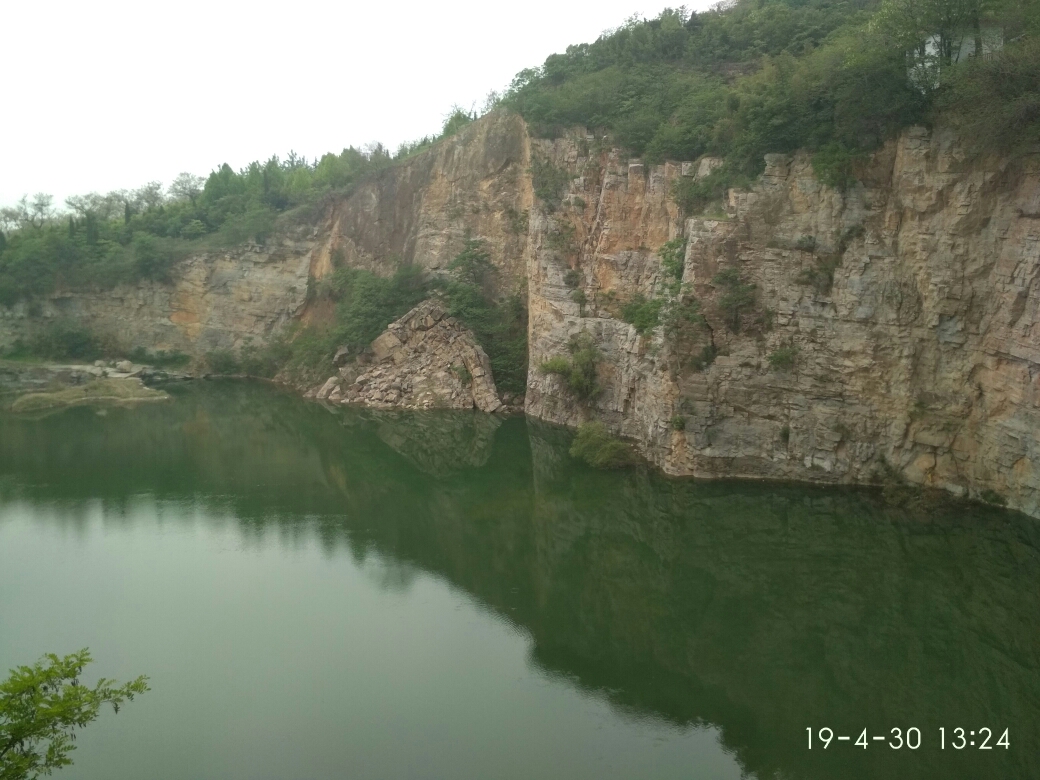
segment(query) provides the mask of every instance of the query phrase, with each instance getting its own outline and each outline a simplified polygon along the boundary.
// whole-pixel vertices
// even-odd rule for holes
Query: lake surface
[[[1040,778],[1040,522],[969,505],[910,511],[887,507],[874,492],[667,479],[645,468],[616,474],[591,471],[568,458],[569,433],[525,421],[465,413],[398,414],[326,409],[259,385],[199,383],[171,388],[173,402],[130,409],[72,409],[34,420],[0,414],[0,669],[88,646],[96,657],[87,678],[150,675],[152,692],[83,731],[65,780],[404,778]],[[857,738],[920,728],[919,749],[891,749],[886,742],[807,744],[807,726]],[[951,748],[956,728],[1009,730],[1010,749]]]

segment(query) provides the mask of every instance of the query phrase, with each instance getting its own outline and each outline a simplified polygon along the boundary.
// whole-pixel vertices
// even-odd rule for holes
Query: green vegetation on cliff
[[[273,232],[315,215],[332,193],[344,193],[361,181],[457,132],[474,117],[457,108],[445,123],[442,135],[403,145],[394,155],[380,144],[361,150],[352,147],[310,161],[291,152],[285,160],[274,156],[264,162],[255,161],[238,172],[225,163],[204,179],[184,172],[164,191],[162,184],[154,181],[139,189],[73,197],[66,200],[67,212],[58,211],[51,197],[42,193],[0,210],[0,306],[62,290],[106,289],[120,283],[143,279],[168,280],[173,263],[191,253],[238,245],[251,240],[263,244]]]
[[[227,352],[213,353],[208,360],[213,371],[223,374],[246,374],[271,377],[287,366],[295,377],[317,382],[333,373],[332,358],[338,349],[345,348],[350,356],[358,356],[389,324],[432,295],[443,295],[448,311],[470,329],[488,356],[498,390],[523,394],[527,378],[527,316],[523,298],[518,292],[497,298],[493,295],[495,268],[483,240],[466,238],[462,251],[455,257],[446,276],[435,276],[414,265],[401,265],[391,277],[381,277],[369,271],[340,266],[311,290],[312,300],[332,303],[335,312],[331,322],[302,328],[262,350],[243,349],[239,356]]]
[[[449,265],[455,276],[437,283],[447,296],[449,312],[472,330],[478,342],[488,355],[496,385],[499,390],[521,394],[525,392],[527,381],[527,313],[525,301],[518,291],[496,300],[493,295],[493,278],[497,271],[483,242],[477,239],[467,238],[463,249]]]
[[[586,403],[591,403],[602,392],[598,380],[598,368],[602,355],[591,334],[585,329],[578,334],[572,337],[567,346],[570,358],[560,355],[553,356],[540,365],[541,373],[559,376],[564,387],[578,399]]]
[[[726,165],[705,181],[687,182],[678,196],[692,209],[721,193],[724,187],[761,171],[763,154],[805,148],[815,151],[817,175],[835,185],[844,184],[862,153],[873,148],[902,127],[939,118],[970,129],[969,140],[1006,148],[1040,139],[1040,44],[1035,37],[1040,25],[1040,5],[1033,0],[739,0],[699,13],[667,9],[653,21],[632,20],[591,44],[575,45],[518,75],[505,99],[542,135],[553,136],[574,124],[610,134],[613,141],[650,162],[672,159],[694,160],[705,153],[725,158]]]

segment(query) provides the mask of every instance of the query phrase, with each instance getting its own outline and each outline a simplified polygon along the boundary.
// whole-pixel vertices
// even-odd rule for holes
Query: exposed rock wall
[[[318,321],[328,312],[306,305],[309,279],[320,279],[339,265],[367,269],[387,277],[402,263],[415,263],[434,273],[442,273],[463,246],[467,234],[483,238],[498,272],[492,282],[496,294],[522,293],[526,269],[527,229],[525,215],[533,207],[525,123],[517,116],[496,114],[467,126],[458,135],[362,184],[349,196],[332,201],[313,225],[300,227],[265,246],[250,246],[188,258],[176,267],[173,283],[142,283],[96,294],[80,293],[57,295],[43,301],[40,313],[21,303],[13,308],[0,307],[0,349],[56,318],[76,320],[122,349],[141,347],[182,351],[197,356],[215,349],[238,349],[250,343],[260,345],[294,319]]]
[[[296,238],[284,237],[268,246],[248,246],[225,252],[190,257],[177,265],[173,283],[146,282],[121,286],[106,292],[58,294],[40,302],[38,313],[23,303],[10,309],[0,306],[0,349],[54,321],[74,321],[122,350],[138,347],[180,351],[197,357],[216,349],[238,349],[249,344],[261,345],[302,312],[306,298],[317,229],[309,228]]]
[[[845,193],[820,184],[806,155],[768,157],[765,173],[749,192],[734,191],[707,215],[686,220],[671,196],[674,181],[708,174],[716,162],[709,159],[646,167],[582,133],[551,141],[530,138],[519,117],[498,114],[482,119],[431,150],[385,172],[330,205],[315,225],[271,248],[248,248],[184,262],[173,285],[146,285],[105,294],[65,296],[44,303],[44,315],[68,314],[126,345],[201,352],[261,342],[293,319],[321,319],[306,303],[307,285],[342,264],[388,275],[403,261],[443,274],[468,235],[484,239],[496,268],[495,295],[524,292],[529,308],[530,365],[525,411],[531,416],[571,425],[595,417],[638,443],[644,454],[669,473],[859,483],[892,478],[1005,501],[1040,517],[1040,164],[1035,156],[1011,161],[966,159],[949,133],[911,129],[876,154]],[[666,286],[658,250],[675,237],[687,239],[682,275],[687,297],[699,300],[705,323],[671,339],[659,328],[642,335],[620,315],[635,296],[662,299]],[[602,355],[598,378],[601,392],[592,404],[578,403],[557,377],[537,370],[543,360],[566,353],[568,340],[584,329],[592,335]],[[557,205],[538,200],[532,174],[542,162],[566,171],[570,180]],[[725,285],[712,280],[727,268],[754,299],[734,315]],[[0,343],[8,342],[25,329],[24,310],[0,312]]]
[[[569,425],[596,416],[638,441],[646,455],[672,474],[800,479],[827,482],[874,482],[893,475],[960,494],[992,490],[1012,506],[1040,516],[1040,170],[1035,162],[967,161],[952,135],[913,129],[878,153],[847,193],[823,186],[814,176],[808,156],[769,156],[765,173],[750,192],[730,191],[725,213],[679,221],[667,194],[681,167],[627,165],[613,154],[582,157],[582,138],[545,144],[542,153],[576,173],[569,198],[582,206],[531,219],[535,247],[529,268],[532,373],[526,401],[529,414]],[[670,344],[659,329],[644,337],[618,318],[620,303],[637,294],[662,295],[661,265],[653,250],[676,235],[688,238],[682,279],[701,303],[706,325],[691,345]],[[590,408],[575,402],[558,380],[533,368],[585,328],[602,349],[601,394]],[[741,311],[736,333],[723,301],[727,288],[711,280],[726,268],[735,269],[742,284],[754,286],[754,304]],[[568,253],[553,249],[547,239],[563,220],[572,223],[580,243]],[[698,349],[713,343],[721,354],[701,372],[689,366]],[[578,268],[586,305],[577,305],[563,275]]]
[[[400,263],[414,263],[433,273],[443,273],[462,248],[467,234],[483,239],[498,273],[494,282],[499,293],[508,294],[522,287],[526,273],[527,224],[524,216],[534,205],[529,173],[529,151],[525,124],[517,115],[493,114],[462,129],[457,136],[361,185],[351,196],[333,204],[328,219],[324,256],[329,259],[315,270],[318,276],[338,263],[387,275]]]

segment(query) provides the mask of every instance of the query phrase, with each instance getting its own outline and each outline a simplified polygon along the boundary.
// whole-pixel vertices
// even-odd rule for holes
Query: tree
[[[39,229],[50,219],[53,214],[53,196],[45,193],[36,193],[33,198],[30,204],[30,216],[29,221],[32,226]]]
[[[89,215],[106,222],[119,212],[120,206],[125,202],[124,198],[126,193],[122,191],[115,191],[104,195],[94,192],[90,192],[84,196],[74,196],[65,200],[67,206],[84,218]]]
[[[20,223],[20,215],[18,209],[11,207],[0,208],[0,230],[9,231],[18,227]]]
[[[543,373],[559,375],[563,381],[565,387],[581,400],[591,404],[600,393],[601,389],[598,383],[598,366],[602,356],[592,336],[587,330],[583,329],[580,333],[572,336],[568,344],[568,350],[572,356],[570,360],[560,355],[555,356],[541,364],[540,369]]]
[[[300,168],[305,168],[308,164],[305,156],[298,155],[294,150],[290,150],[285,161],[284,166],[286,170],[294,171]]]
[[[205,182],[203,178],[187,172],[183,172],[176,177],[169,187],[169,194],[171,198],[190,201],[194,209],[198,197],[201,193]]]
[[[988,9],[993,0],[886,0],[872,22],[874,29],[886,35],[894,45],[901,47],[907,54],[908,67],[917,86],[927,91],[937,87],[942,73],[959,59],[961,46],[966,35],[971,32],[976,44],[976,53],[981,55],[980,19]]]
[[[92,661],[89,651],[85,649],[62,658],[50,653],[32,666],[22,666],[12,670],[7,680],[0,684],[0,780],[27,780],[36,778],[73,763],[67,756],[74,749],[75,729],[84,727],[98,718],[103,705],[111,704],[116,713],[124,703],[149,690],[145,676],[122,685],[102,677],[92,689],[79,682],[84,667]]]
[[[0,225],[9,227],[15,225],[23,228],[32,227],[38,230],[44,226],[53,214],[52,204],[53,196],[43,193],[36,193],[31,201],[26,194],[14,206],[0,210]]]
[[[134,268],[139,277],[161,281],[169,281],[169,270],[174,258],[165,241],[147,233],[135,233],[132,242],[134,261]]]
[[[737,268],[731,267],[722,270],[713,277],[711,282],[713,286],[719,287],[724,291],[719,301],[719,306],[725,314],[725,319],[727,326],[731,332],[735,333],[739,332],[742,313],[748,308],[754,305],[756,285],[745,282]]]
[[[457,104],[455,104],[446,118],[443,125],[441,137],[446,138],[456,134],[460,129],[476,119],[476,115],[467,111]]]
[[[148,183],[136,190],[131,195],[131,205],[137,210],[150,210],[156,208],[164,202],[163,187],[161,182],[155,181]]]
[[[486,286],[496,269],[491,260],[484,241],[467,237],[462,251],[453,259],[448,268],[454,272],[461,281],[475,286],[482,289]]]

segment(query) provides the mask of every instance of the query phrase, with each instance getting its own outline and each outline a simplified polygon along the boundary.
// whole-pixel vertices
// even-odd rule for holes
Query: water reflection
[[[239,526],[243,542],[276,539],[289,550],[317,538],[328,556],[350,554],[383,589],[407,591],[419,571],[438,574],[532,636],[533,662],[559,681],[609,701],[617,711],[677,727],[715,725],[745,773],[759,777],[1037,777],[1040,707],[1040,532],[1030,519],[975,507],[948,508],[928,516],[887,509],[872,492],[667,480],[651,472],[599,473],[578,466],[566,454],[568,433],[536,424],[466,413],[403,415],[328,410],[261,387],[232,383],[177,388],[175,403],[98,414],[79,408],[35,422],[0,416],[0,500],[52,508],[50,521],[76,533],[101,509],[106,523],[132,522],[138,502],[181,503],[173,518],[192,516],[185,508],[199,503]],[[931,744],[916,753],[878,748],[806,750],[805,727],[831,726],[840,734],[918,727],[935,742],[939,727],[1011,728],[1013,748],[990,753],[939,751]]]

